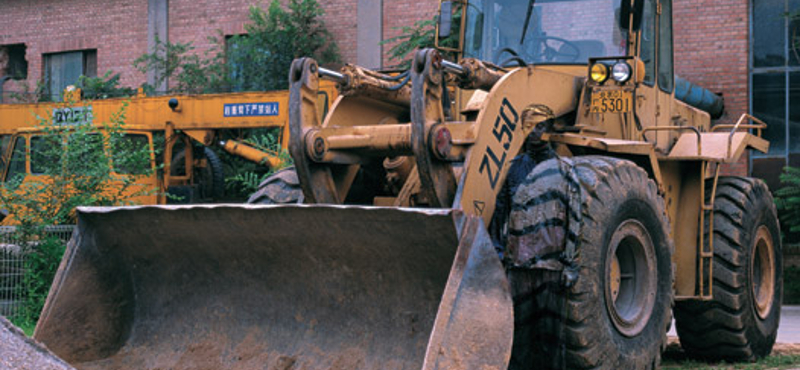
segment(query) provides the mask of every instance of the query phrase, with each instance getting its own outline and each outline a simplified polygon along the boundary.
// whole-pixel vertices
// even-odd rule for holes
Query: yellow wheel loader
[[[331,72],[307,57],[294,61],[290,73],[290,150],[296,170],[266,182],[262,196],[278,195],[270,203],[301,201],[305,204],[163,206],[79,209],[79,228],[68,248],[33,336],[78,369],[533,369],[646,369],[657,368],[673,313],[683,348],[692,356],[735,360],[762,357],[771,352],[779,320],[782,286],[780,232],[771,195],[760,179],[720,176],[720,165],[738,161],[748,148],[766,152],[769,143],[759,135],[766,125],[745,113],[735,125],[711,125],[711,118],[724,112],[720,98],[673,75],[671,0],[443,0],[437,37],[444,38],[456,27],[459,46],[439,48],[464,55],[457,63],[428,48],[415,53],[410,71],[395,77],[353,66]],[[320,79],[337,81],[341,94],[323,120],[316,107]]]

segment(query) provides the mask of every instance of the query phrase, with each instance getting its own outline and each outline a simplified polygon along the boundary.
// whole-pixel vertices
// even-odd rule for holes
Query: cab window
[[[5,172],[6,167],[8,159],[7,157],[8,153],[8,149],[10,145],[12,136],[10,135],[0,135],[0,173]]]
[[[66,169],[69,173],[76,174],[91,174],[99,163],[105,160],[105,156],[103,144],[103,136],[99,134],[90,133],[92,134],[73,134],[68,137],[68,148],[72,149],[66,153]]]
[[[25,176],[26,170],[26,141],[24,137],[16,137],[12,154],[10,159],[8,171],[6,179],[8,181],[20,181]]]
[[[48,166],[52,169],[53,165],[59,161],[59,156],[56,150],[60,150],[57,146],[55,137],[35,136],[31,138],[31,174],[42,174],[47,173]]]
[[[112,160],[114,167],[114,171],[119,174],[131,174],[140,175],[146,173],[150,166],[149,153],[150,149],[148,136],[140,134],[125,134],[117,139],[112,139],[111,145],[113,149]],[[147,160],[144,166],[139,162],[146,153]]]
[[[659,46],[658,69],[658,82],[659,86],[663,91],[668,93],[672,92],[674,83],[673,74],[672,19],[671,0],[661,0],[661,11],[659,22]]]
[[[656,59],[655,61],[656,34],[655,21],[656,5],[654,0],[645,0],[644,4],[641,34],[641,46],[640,57],[645,65],[645,74],[644,83],[652,87],[655,82],[655,75]]]

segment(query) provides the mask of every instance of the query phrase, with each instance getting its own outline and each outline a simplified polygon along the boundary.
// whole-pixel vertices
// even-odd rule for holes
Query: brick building
[[[78,74],[101,75],[107,71],[120,74],[122,85],[137,86],[148,80],[147,76],[132,67],[133,60],[146,52],[156,35],[171,42],[192,42],[200,53],[211,47],[207,39],[220,31],[225,35],[243,34],[249,7],[256,0],[154,0],[131,2],[108,0],[5,0],[0,3],[0,46],[4,46],[10,63],[7,73],[19,79],[5,83],[5,91],[31,89],[47,75],[48,84],[61,86]],[[798,6],[792,0],[674,0],[674,37],[676,74],[723,95],[726,101],[727,112],[720,122],[731,123],[743,112],[752,111],[768,120],[772,127],[767,134],[773,144],[769,155],[753,156],[729,168],[729,172],[743,174],[751,170],[753,174],[767,178],[774,185],[781,168],[786,164],[800,165],[800,139],[799,126],[791,123],[800,119],[800,96],[791,87],[800,84],[800,56],[790,47],[796,33],[795,23],[782,15]],[[378,46],[378,41],[398,35],[397,27],[412,25],[415,21],[433,18],[438,6],[438,0],[319,0],[326,12],[324,21],[336,40],[344,60],[371,67],[386,66],[389,62],[383,54],[388,48]]]

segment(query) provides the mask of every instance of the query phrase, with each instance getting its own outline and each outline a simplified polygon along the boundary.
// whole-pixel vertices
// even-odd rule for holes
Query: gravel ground
[[[8,321],[5,317],[0,316],[0,370],[75,370],[75,369],[54,355],[43,345],[25,336],[23,332]]]

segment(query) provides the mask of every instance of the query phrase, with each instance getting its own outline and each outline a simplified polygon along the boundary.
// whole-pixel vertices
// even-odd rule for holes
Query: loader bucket
[[[446,369],[505,370],[510,355],[513,326],[512,305],[504,272],[480,219],[456,211],[338,206],[164,206],[80,209],[78,227],[61,264],[34,336],[77,369],[267,369],[271,370]]]

